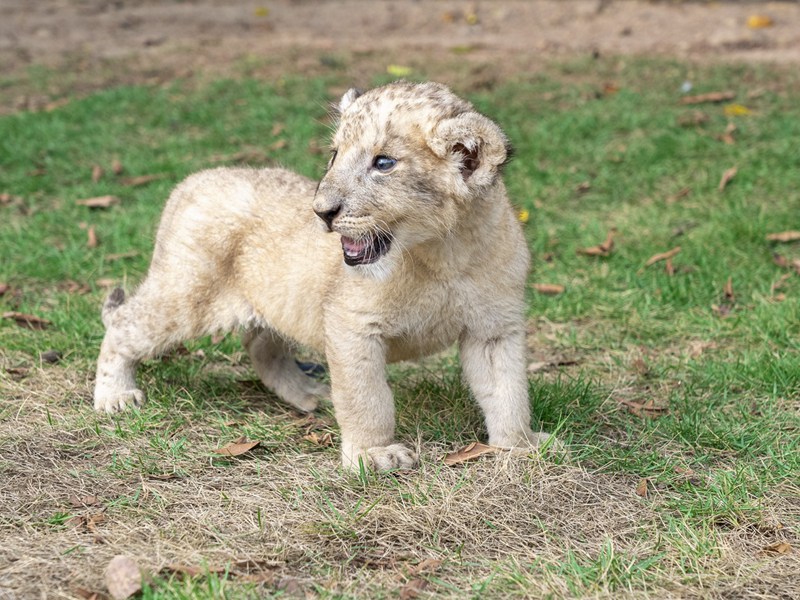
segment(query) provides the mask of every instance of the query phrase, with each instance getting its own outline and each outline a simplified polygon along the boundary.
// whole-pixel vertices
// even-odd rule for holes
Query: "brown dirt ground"
[[[667,55],[697,60],[756,61],[791,64],[800,62],[800,4],[793,2],[663,2],[595,0],[489,0],[470,2],[431,0],[376,2],[369,0],[289,0],[217,2],[206,0],[163,2],[156,0],[4,0],[0,6],[0,72],[17,77],[17,85],[9,84],[0,96],[0,112],[39,107],[56,97],[129,81],[157,81],[198,73],[225,74],[244,62],[258,63],[259,75],[316,74],[330,70],[331,63],[344,64],[348,78],[361,86],[389,64],[423,66],[427,76],[446,80],[456,64],[489,65],[491,78],[536,70],[548,57],[593,54]],[[35,64],[74,74],[70,85],[32,94],[25,84]],[[751,15],[768,15],[773,25],[759,30],[746,26]]]

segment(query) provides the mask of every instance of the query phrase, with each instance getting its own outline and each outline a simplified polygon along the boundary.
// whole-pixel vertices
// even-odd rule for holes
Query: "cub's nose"
[[[314,209],[315,214],[323,220],[327,225],[328,229],[332,231],[333,221],[337,215],[341,212],[341,204],[334,205],[335,206],[321,210]]]

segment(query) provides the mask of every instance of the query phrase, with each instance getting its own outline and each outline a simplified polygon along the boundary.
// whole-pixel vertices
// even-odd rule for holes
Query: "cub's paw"
[[[415,467],[418,463],[418,458],[417,454],[402,444],[394,444],[384,447],[377,447],[369,448],[366,452],[374,468],[379,471],[387,471],[399,469],[410,469]]]
[[[499,437],[499,439],[490,439],[490,445],[522,452],[530,451],[532,449],[546,453],[561,455],[566,454],[566,449],[563,443],[558,440],[554,435],[543,432],[534,432],[530,429],[526,429]]]
[[[413,469],[418,463],[418,457],[416,453],[404,445],[400,443],[370,448],[360,451],[343,452],[343,465],[346,469],[356,472],[360,470],[360,460],[375,470],[381,472],[396,470]]]
[[[120,392],[105,394],[101,394],[95,393],[94,407],[96,411],[100,412],[104,411],[109,414],[111,414],[125,411],[128,407],[141,408],[145,402],[145,396],[144,392],[138,389],[133,389]]]
[[[282,398],[285,402],[294,407],[302,412],[312,412],[316,410],[321,399],[330,397],[330,387],[326,384],[316,381],[307,376],[303,375],[302,385],[295,386],[284,391]]]
[[[290,397],[285,397],[283,398],[285,402],[298,410],[302,412],[310,413],[316,410],[319,404],[320,395],[309,393],[297,393],[299,394],[294,394]]]

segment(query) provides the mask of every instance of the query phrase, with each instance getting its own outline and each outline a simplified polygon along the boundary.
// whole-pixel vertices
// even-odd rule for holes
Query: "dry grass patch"
[[[232,598],[283,592],[320,596],[377,597],[394,595],[409,587],[451,597],[485,594],[489,596],[698,597],[707,585],[716,586],[723,598],[765,592],[772,585],[783,593],[796,589],[790,574],[797,556],[770,555],[762,549],[775,541],[778,524],[770,531],[745,524],[706,530],[701,539],[680,539],[698,532],[671,521],[665,507],[670,490],[645,499],[636,495],[636,480],[533,457],[502,455],[453,468],[443,466],[444,443],[424,443],[421,470],[384,477],[354,477],[340,472],[337,450],[292,441],[255,450],[244,458],[224,459],[212,454],[218,439],[214,422],[189,417],[169,435],[180,442],[178,449],[157,441],[160,423],[151,421],[145,428],[135,415],[114,422],[91,411],[86,371],[52,367],[34,368],[23,382],[3,378],[0,430],[4,489],[0,503],[0,521],[4,542],[0,552],[0,588],[21,598],[41,595],[71,597],[80,589],[104,591],[103,570],[114,554],[130,554],[149,574],[163,573],[155,588],[171,589],[169,564],[203,568]],[[774,525],[799,509],[788,490],[774,503]],[[302,432],[295,417],[288,413],[277,416],[276,430]],[[687,559],[702,561],[702,576]],[[784,535],[796,549],[797,539]]]

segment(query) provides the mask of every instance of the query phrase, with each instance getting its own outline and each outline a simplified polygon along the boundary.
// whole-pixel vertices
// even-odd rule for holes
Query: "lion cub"
[[[531,431],[526,375],[524,290],[530,254],[500,176],[508,157],[507,140],[499,127],[441,84],[397,82],[362,94],[350,89],[341,100],[328,170],[319,184],[283,169],[222,168],[193,174],[174,190],[163,212],[148,276],[128,301],[120,288],[111,293],[102,311],[106,331],[97,364],[94,409],[111,413],[144,403],[144,395],[134,382],[137,363],[191,337],[243,327],[245,344],[260,380],[284,401],[303,411],[314,411],[319,399],[330,395],[341,430],[343,465],[357,470],[360,457],[379,470],[414,467],[416,453],[394,440],[394,404],[385,376],[386,363],[429,355],[458,341],[464,375],[485,415],[490,444],[503,447],[538,446],[550,436]],[[292,359],[292,348],[296,343],[325,353],[330,372],[331,389],[305,375]]]

